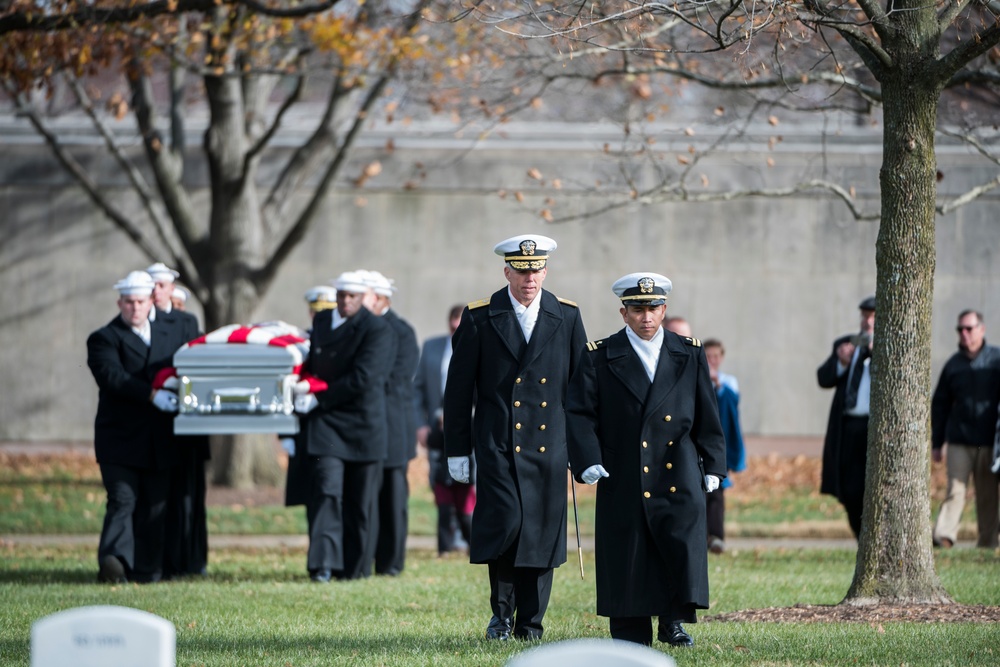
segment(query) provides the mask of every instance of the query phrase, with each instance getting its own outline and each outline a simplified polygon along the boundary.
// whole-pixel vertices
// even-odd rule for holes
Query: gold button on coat
[[[645,448],[649,447],[648,446],[647,440],[642,442],[642,447]]]
[[[520,425],[522,424],[518,423],[514,425],[516,430],[520,430],[522,426]]]
[[[544,408],[547,407],[547,403],[548,402],[544,401],[540,404],[540,407]]]
[[[539,384],[544,384],[548,381],[547,380],[546,378],[541,378],[539,382],[541,383]]]
[[[676,492],[676,487],[672,486],[670,488],[670,492],[672,493]]]
[[[515,401],[513,405],[515,406],[513,407],[520,407],[521,404],[520,401]]]
[[[672,463],[667,463],[666,465],[666,469],[672,469]]]
[[[519,453],[521,450],[520,446],[516,446],[514,451]]]
[[[543,424],[539,426],[539,430],[543,431],[546,429],[546,425]]]
[[[648,466],[644,466],[643,470],[645,474],[649,472],[649,470]]]
[[[669,441],[667,444],[668,446],[672,446],[674,443],[673,441]]]
[[[669,422],[670,422],[672,418],[671,415],[667,415],[664,417],[664,421]]]
[[[520,384],[522,381],[522,380],[519,376],[515,381],[516,384]]]
[[[540,447],[538,451],[541,453],[544,453],[546,449],[543,445],[542,447]]]
[[[644,494],[643,494],[645,498],[650,498],[651,496],[651,494],[647,491],[648,492],[644,492]]]

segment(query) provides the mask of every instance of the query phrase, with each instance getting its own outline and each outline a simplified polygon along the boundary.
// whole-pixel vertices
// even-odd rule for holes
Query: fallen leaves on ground
[[[882,623],[895,622],[922,623],[944,623],[967,622],[981,623],[1000,622],[1000,606],[966,605],[954,603],[935,604],[861,605],[842,604],[834,605],[820,605],[798,604],[793,607],[753,609],[701,617],[698,622],[764,622],[787,623],[839,623],[843,622],[866,623],[878,629]]]

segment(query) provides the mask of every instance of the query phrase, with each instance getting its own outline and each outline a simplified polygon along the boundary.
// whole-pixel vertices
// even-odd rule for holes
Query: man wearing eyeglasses
[[[991,470],[992,450],[997,419],[997,406],[1000,399],[1000,348],[985,344],[985,327],[981,313],[968,309],[959,314],[957,330],[960,348],[944,366],[932,399],[932,455],[935,462],[946,461],[947,475],[946,497],[940,509],[933,533],[934,544],[948,549],[956,542],[960,518],[963,512],[968,481],[971,475],[975,486],[979,547],[994,548],[998,546],[998,482]]]

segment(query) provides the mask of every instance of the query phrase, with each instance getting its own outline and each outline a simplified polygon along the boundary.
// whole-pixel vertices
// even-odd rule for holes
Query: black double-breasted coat
[[[87,341],[87,362],[99,388],[98,408],[95,420],[95,452],[98,463],[119,465],[148,470],[166,470],[176,463],[172,420],[173,416],[157,409],[150,400],[154,378],[161,369],[171,366],[174,352],[184,343],[182,330],[163,321],[150,322],[150,346],[146,345],[120,317],[116,316],[111,322],[91,334]]]
[[[334,310],[321,311],[314,317],[309,354],[305,366],[310,373],[327,382],[329,389],[315,393],[319,405],[307,417],[309,423],[306,429],[307,451],[311,456],[333,456],[345,461],[368,462],[383,461],[387,455],[388,433],[386,403],[386,383],[395,355],[396,337],[387,321],[362,308],[335,330],[331,326]]]
[[[543,289],[537,318],[529,344],[525,339],[511,304],[507,286],[485,300],[468,305],[455,335],[444,396],[444,428],[446,456],[477,456],[477,501],[473,516],[470,555],[471,563],[490,563],[513,548],[515,567],[553,568],[566,561],[566,490],[567,451],[564,407],[569,378],[575,369],[586,344],[586,335],[578,308]]]
[[[624,329],[606,339],[590,343],[570,386],[567,415],[570,459],[576,478],[591,465],[602,464],[610,476],[598,481],[595,537],[597,581],[597,614],[612,617],[665,615],[674,620],[693,621],[694,609],[708,607],[707,536],[704,475],[726,476],[725,442],[704,352],[699,342],[666,331],[652,384]]]

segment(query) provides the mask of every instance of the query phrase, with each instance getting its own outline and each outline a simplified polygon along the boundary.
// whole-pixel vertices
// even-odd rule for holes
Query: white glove
[[[448,457],[448,467],[450,476],[456,481],[463,483],[470,483],[470,457],[466,456],[458,456],[456,457]]]
[[[719,488],[720,484],[720,478],[714,475],[705,475],[704,481],[705,481],[706,492],[710,493]]]
[[[298,396],[307,394],[311,392],[310,383],[306,380],[300,380],[292,385],[292,391],[293,395]]]
[[[178,410],[178,400],[175,393],[164,389],[158,389],[153,395],[152,401],[155,407],[164,412],[169,413],[176,413]]]
[[[295,438],[280,438],[280,444],[283,450],[291,457],[295,456]]]
[[[318,406],[318,401],[315,394],[310,393],[302,395],[296,396],[294,400],[294,407],[295,411],[301,414],[306,414]]]
[[[581,474],[581,480],[588,485],[596,484],[601,478],[609,477],[609,473],[600,464],[596,464],[585,469]]]

